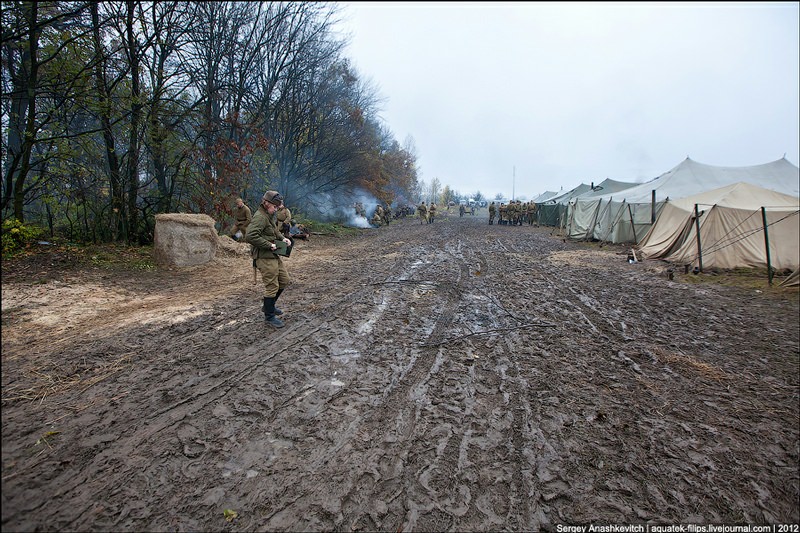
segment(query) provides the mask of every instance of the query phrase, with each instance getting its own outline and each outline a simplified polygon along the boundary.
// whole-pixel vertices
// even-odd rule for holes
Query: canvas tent
[[[788,287],[800,285],[800,267],[798,267],[782,282],[781,282],[780,286]]]
[[[680,199],[667,201],[661,210],[656,221],[637,247],[642,257],[649,259],[661,258],[673,262],[698,266],[701,261],[704,268],[767,267],[766,244],[768,239],[770,265],[777,270],[797,268],[800,263],[800,197],[776,192],[748,183],[741,182]],[[767,222],[766,240],[764,231],[764,216]],[[699,214],[699,225],[695,220],[695,211]],[[700,246],[698,252],[698,225]]]
[[[582,240],[588,240],[594,237],[590,231],[594,226],[596,221],[601,215],[602,202],[592,202],[593,199],[603,196],[609,196],[637,185],[636,183],[618,181],[610,179],[607,179],[595,186],[593,184],[589,190],[569,200],[565,209],[568,213],[568,217],[565,217],[567,227],[566,231],[571,239]],[[574,207],[580,202],[581,206],[589,209],[594,208],[593,216],[575,218],[577,211]],[[591,224],[582,225],[581,222],[587,222],[591,220]],[[606,209],[610,203],[606,203]]]
[[[550,226],[563,226],[566,219],[567,209],[566,207],[570,200],[579,196],[587,192],[591,191],[591,185],[583,183],[571,190],[559,194],[538,205],[537,210],[537,223],[541,225]]]
[[[559,195],[559,192],[547,191],[535,197],[532,201],[538,204],[543,203]]]
[[[574,239],[591,239],[616,243],[637,243],[647,233],[667,200],[676,200],[736,183],[745,182],[770,190],[796,197],[800,194],[800,173],[798,167],[783,158],[766,164],[742,167],[719,167],[696,162],[687,157],[680,164],[649,182],[624,189],[619,192],[577,199],[569,205],[567,221],[569,219],[568,236]]]

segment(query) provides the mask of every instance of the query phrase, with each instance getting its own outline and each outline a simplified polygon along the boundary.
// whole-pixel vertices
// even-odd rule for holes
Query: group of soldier
[[[498,205],[494,200],[488,205],[489,223],[492,226],[497,218],[497,225],[509,225],[516,226],[525,224],[538,227],[537,219],[537,205],[534,201],[526,202],[519,200],[512,200],[507,203],[502,202]],[[393,214],[390,205],[384,206],[377,204],[370,222],[374,226],[388,225],[393,218],[397,218],[413,213],[413,206],[399,208],[397,213]],[[435,202],[428,204],[423,200],[416,208],[416,213],[421,224],[432,224],[436,221],[437,206]],[[353,206],[357,215],[366,218],[366,212],[362,203],[358,202]],[[462,204],[459,208],[460,217],[469,212],[475,214],[474,206],[468,209]]]
[[[307,239],[310,233],[303,224],[298,224],[292,217],[291,211],[283,204],[275,208],[276,212],[274,216],[276,225],[279,231],[283,236],[292,240],[296,238]],[[231,237],[237,241],[242,240],[246,234],[247,228],[252,220],[252,213],[249,207],[244,203],[242,198],[236,198],[236,203],[233,210],[234,224],[231,230]]]
[[[417,212],[420,221],[423,225],[425,223],[430,224],[434,223],[436,215],[437,209],[436,203],[432,201],[429,207],[423,200],[417,207]]]
[[[537,204],[532,201],[523,203],[519,200],[511,200],[508,204],[500,203],[499,208],[493,200],[489,206],[489,224],[493,225],[496,214],[498,217],[498,225],[521,225],[526,224],[539,226],[536,220],[537,210]]]
[[[380,203],[377,203],[373,216],[370,222],[374,226],[388,225],[393,217],[391,207],[388,203],[385,209]]]
[[[367,218],[367,212],[362,202],[355,202],[353,206],[356,216],[361,217],[369,221],[371,225],[376,226],[388,225],[394,219],[404,218],[409,214],[413,214],[414,210],[414,206],[399,206],[394,212],[390,204],[386,202],[385,206],[380,203],[376,204],[373,214],[371,218]]]

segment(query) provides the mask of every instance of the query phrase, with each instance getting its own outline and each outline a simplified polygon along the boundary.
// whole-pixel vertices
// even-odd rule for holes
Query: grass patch
[[[773,283],[771,287],[769,284],[768,273],[766,268],[737,268],[733,269],[707,269],[702,273],[696,274],[680,272],[680,280],[687,283],[696,284],[711,283],[748,289],[759,290],[786,290],[778,285],[788,276],[788,273],[776,273],[773,277]],[[794,290],[798,290],[795,286]]]
[[[94,266],[108,270],[121,270],[152,271],[158,269],[153,259],[153,246],[133,246],[109,244],[103,245],[91,245],[75,247],[74,251],[82,260]]]
[[[308,220],[309,221],[297,221],[302,224],[313,234],[336,236],[337,237],[359,235],[364,232],[364,228],[357,228],[343,225],[339,223],[333,223]]]

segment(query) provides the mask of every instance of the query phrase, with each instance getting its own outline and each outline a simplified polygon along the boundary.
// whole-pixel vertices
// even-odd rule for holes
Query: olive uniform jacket
[[[262,206],[259,207],[247,229],[246,240],[251,246],[251,255],[253,259],[280,258],[270,249],[275,240],[282,240],[284,237],[278,229],[270,216]]]
[[[235,209],[235,229],[240,231],[245,232],[252,219],[251,209],[246,205],[244,205],[240,208],[237,206]]]
[[[286,224],[289,225],[291,220],[291,213],[289,209],[285,207],[282,207],[277,210],[276,215],[277,220],[279,224],[278,225],[279,230],[282,224]]]

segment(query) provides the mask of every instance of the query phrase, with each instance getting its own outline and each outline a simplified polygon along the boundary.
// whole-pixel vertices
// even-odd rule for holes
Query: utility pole
[[[515,166],[513,166],[512,169],[512,201],[515,200]]]

